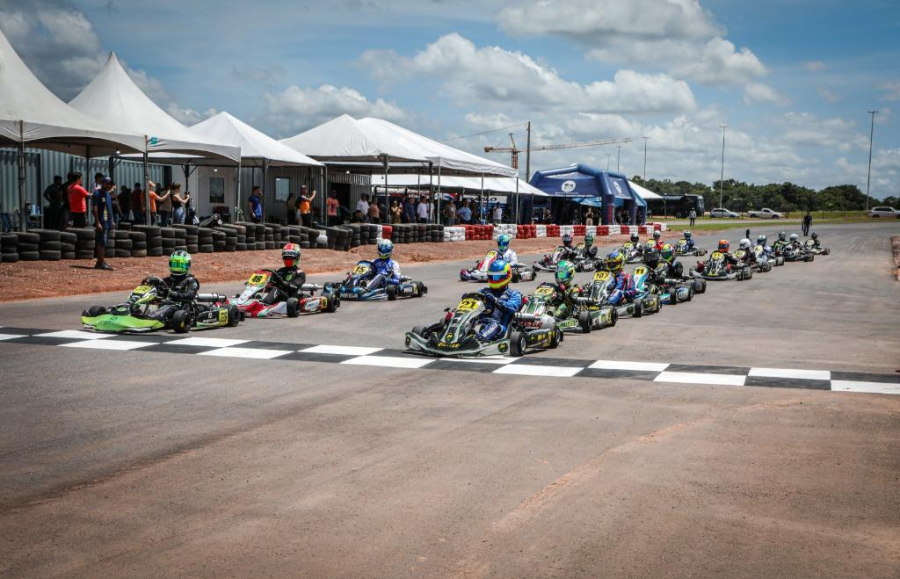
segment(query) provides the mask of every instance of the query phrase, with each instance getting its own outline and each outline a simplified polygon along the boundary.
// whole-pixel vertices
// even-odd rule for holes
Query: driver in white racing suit
[[[507,234],[500,234],[497,240],[499,259],[507,262],[513,270],[519,265],[518,263],[517,254],[510,248],[511,236]]]

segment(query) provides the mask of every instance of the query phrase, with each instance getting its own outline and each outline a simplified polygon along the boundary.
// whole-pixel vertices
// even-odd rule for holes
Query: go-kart
[[[487,272],[490,265],[501,254],[496,250],[490,250],[481,261],[476,264],[474,268],[460,270],[460,281],[487,282]],[[534,269],[528,269],[521,264],[516,264],[511,266],[512,272],[512,282],[527,281],[534,281],[535,273]]]
[[[790,244],[786,244],[782,250],[781,254],[786,262],[810,262],[814,260],[814,254],[806,251],[804,247],[800,247]]]
[[[274,281],[279,275],[275,270],[261,269],[254,272],[247,281],[243,292],[229,299],[227,303],[238,306],[244,318],[251,317],[260,318],[285,316],[293,318],[298,316],[302,313],[335,312],[340,305],[340,298],[327,288],[320,296],[306,295],[293,296],[271,303],[265,303],[264,299],[274,287]],[[316,284],[303,284],[300,288],[301,292],[310,293],[324,289]]]
[[[442,320],[429,326],[417,326],[406,334],[405,343],[409,350],[435,356],[474,357],[497,355],[523,356],[528,350],[540,348],[556,348],[563,340],[563,332],[553,324],[537,329],[524,328],[517,316],[513,318],[505,333],[493,341],[481,343],[476,336],[483,325],[479,318],[487,308],[484,293],[466,293],[455,308],[445,310],[446,314]]]
[[[676,255],[681,256],[689,255],[694,256],[704,256],[707,254],[707,250],[695,246],[689,249],[687,245],[687,240],[683,239],[679,239],[675,244],[674,250]]]
[[[534,272],[555,272],[560,261],[567,259],[572,257],[573,250],[562,245],[556,247],[553,253],[545,255],[541,260],[534,262],[532,268]]]
[[[625,301],[615,307],[608,302],[613,289],[615,278],[609,271],[602,270],[595,273],[591,282],[583,286],[583,295],[575,300],[579,308],[598,309],[608,309],[614,311],[616,318],[623,316],[641,317],[646,313],[654,313],[659,311],[661,307],[660,299],[657,294],[647,291],[646,282],[649,271],[646,266],[640,266],[635,269],[634,280],[637,289],[638,276],[641,277],[642,287],[634,299],[630,301]]]
[[[558,297],[559,289],[554,284],[545,282],[539,285],[532,295],[528,296],[527,300],[517,316],[524,328],[540,328],[549,327],[554,324],[564,332],[574,332],[589,333],[593,330],[615,325],[618,317],[617,312],[611,309],[591,308],[586,304],[580,304],[576,303],[571,311],[566,310],[554,309],[551,303]]]
[[[643,252],[644,246],[639,243],[625,242],[620,251],[625,257],[626,263],[630,264],[637,263],[641,263],[643,259]]]
[[[586,253],[586,246],[584,243],[580,243],[575,247],[576,251],[576,255],[572,258],[572,262],[577,272],[583,272],[594,271],[597,267],[597,259]]]
[[[668,270],[666,264],[660,263],[657,267],[655,273],[655,284],[662,304],[676,305],[679,302],[691,301],[695,294],[705,293],[706,289],[706,280],[699,278],[672,278],[666,277]]]
[[[747,280],[752,278],[753,270],[748,266],[739,263],[734,268],[726,261],[725,256],[722,252],[714,251],[706,262],[698,262],[695,268],[690,269],[690,276],[713,281],[736,280]]]
[[[369,301],[384,300],[394,301],[400,297],[423,297],[427,292],[427,288],[423,282],[416,282],[405,276],[401,277],[401,282],[397,284],[387,284],[371,289],[367,289],[368,282],[375,276],[375,269],[373,263],[367,260],[360,260],[343,281],[333,283],[334,291],[341,300]]]
[[[777,255],[771,251],[767,251],[760,243],[754,246],[753,250],[756,256],[757,262],[765,260],[771,265],[776,267],[783,266],[785,261],[783,256]]]
[[[192,303],[178,309],[169,315],[162,315],[161,306],[171,305],[164,300],[169,288],[161,278],[149,277],[144,279],[138,287],[133,290],[126,301],[108,308],[103,306],[92,306],[83,312],[81,320],[85,328],[101,332],[116,333],[147,332],[169,328],[178,333],[184,333],[193,328],[206,329],[227,326],[237,326],[242,318],[238,307],[226,304],[227,297],[217,294],[198,294]]]
[[[804,245],[804,249],[808,254],[819,255],[830,255],[830,249],[822,247],[816,247],[814,239],[807,239]]]
[[[758,272],[763,273],[771,271],[773,265],[769,261],[767,255],[763,253],[762,256],[756,255],[756,261],[750,265],[748,258],[748,254],[744,249],[739,249],[734,252],[734,257],[741,263]]]

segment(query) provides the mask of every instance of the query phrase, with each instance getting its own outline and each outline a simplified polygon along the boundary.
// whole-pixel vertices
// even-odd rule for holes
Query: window
[[[278,200],[283,201],[287,200],[291,190],[291,178],[275,178],[275,199]]]
[[[216,203],[221,204],[225,202],[225,179],[221,177],[210,177],[209,182],[209,199],[210,203]]]

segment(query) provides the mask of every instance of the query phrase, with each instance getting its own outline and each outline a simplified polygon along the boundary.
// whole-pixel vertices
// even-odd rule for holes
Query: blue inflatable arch
[[[623,207],[628,214],[628,224],[643,224],[646,219],[646,203],[630,186],[627,178],[624,174],[599,170],[583,164],[576,164],[568,167],[539,171],[532,176],[530,183],[559,202],[554,203],[557,214],[566,201],[589,206],[600,207],[601,225],[616,225],[615,212],[617,207]]]

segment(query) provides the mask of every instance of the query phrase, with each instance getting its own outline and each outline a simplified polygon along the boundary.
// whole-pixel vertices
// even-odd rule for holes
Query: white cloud
[[[807,70],[811,72],[819,72],[824,71],[828,68],[824,62],[816,60],[817,61],[805,61],[801,63],[803,67]]]
[[[296,131],[312,127],[345,113],[358,118],[372,116],[394,121],[402,120],[408,115],[394,103],[379,99],[372,101],[355,89],[344,87],[338,88],[331,85],[323,85],[317,88],[303,88],[293,85],[276,94],[264,94],[265,107],[262,119],[269,125],[276,128],[285,136],[284,131]]]
[[[886,101],[900,101],[900,81],[889,81],[891,82],[883,83],[877,87],[884,92],[881,98]]]
[[[737,50],[734,44],[720,37],[716,37],[706,43],[698,56],[691,55],[690,52],[682,55],[685,62],[674,66],[671,73],[677,76],[690,78],[706,84],[716,85],[723,84],[738,84],[743,83],[766,74],[766,68],[756,55],[745,47]]]
[[[824,100],[829,103],[833,104],[841,101],[844,97],[844,95],[838,93],[829,88],[820,86],[816,88],[817,94]]]
[[[563,79],[556,70],[539,63],[526,54],[506,50],[496,46],[477,47],[469,40],[455,32],[441,37],[411,57],[402,56],[393,51],[366,51],[359,60],[374,77],[384,82],[398,82],[403,80],[438,78],[443,82],[442,92],[462,106],[471,106],[473,102],[561,108],[585,112],[608,113],[637,113],[692,110],[696,104],[688,84],[664,74],[648,74],[627,70],[619,70],[612,81],[597,81],[585,85]]]
[[[761,83],[748,83],[744,88],[744,102],[749,105],[757,103],[771,103],[780,106],[790,106],[791,100],[783,94],[771,87]]]

